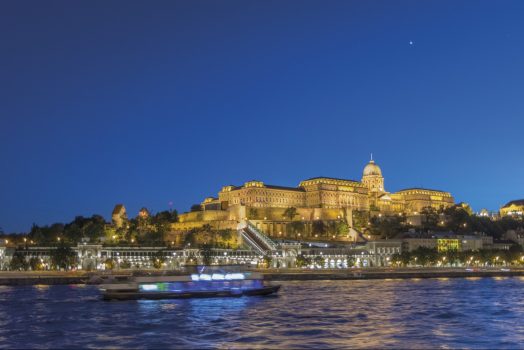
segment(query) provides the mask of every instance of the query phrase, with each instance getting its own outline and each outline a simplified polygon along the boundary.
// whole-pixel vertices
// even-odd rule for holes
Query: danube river
[[[510,278],[328,281],[285,282],[278,296],[272,297],[110,302],[101,301],[96,286],[52,286],[0,287],[0,348],[71,348],[76,347],[139,348],[347,348],[521,348],[524,343],[524,278]]]

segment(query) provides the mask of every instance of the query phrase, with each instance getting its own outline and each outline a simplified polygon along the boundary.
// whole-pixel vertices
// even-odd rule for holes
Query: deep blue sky
[[[509,200],[524,197],[523,163],[524,97],[524,1],[347,1],[172,1],[6,1],[0,1],[0,226],[7,232],[28,230],[33,222],[43,225],[98,213],[108,218],[115,203],[123,202],[133,216],[143,205],[154,211],[167,209],[169,200],[179,212],[215,193],[223,186],[258,179],[271,184],[295,186],[304,179],[318,175],[358,179],[371,151],[383,170],[387,191],[419,186],[449,190],[458,201],[467,201],[476,209],[496,209]]]

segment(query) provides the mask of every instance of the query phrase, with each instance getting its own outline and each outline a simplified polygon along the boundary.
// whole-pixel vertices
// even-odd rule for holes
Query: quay
[[[524,277],[524,268],[511,269],[489,268],[475,269],[470,271],[463,268],[404,268],[400,269],[382,268],[368,268],[370,269],[332,270],[322,270],[278,269],[270,269],[256,270],[263,274],[265,280],[274,281],[297,281],[320,280],[339,280],[404,279],[451,278],[481,278],[504,277]],[[57,271],[35,272],[0,272],[0,285],[9,286],[36,285],[59,285],[82,284],[96,284],[99,277],[111,275],[107,273],[85,272],[65,272]],[[158,271],[135,270],[113,272],[113,275],[129,276],[133,273],[150,274],[154,275],[162,273]]]

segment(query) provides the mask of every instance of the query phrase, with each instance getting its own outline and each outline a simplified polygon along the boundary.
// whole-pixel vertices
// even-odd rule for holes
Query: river
[[[100,300],[97,287],[84,285],[0,287],[0,348],[144,348],[230,348],[235,349],[268,348],[487,348],[522,348],[524,343],[524,277],[510,278],[494,278],[328,281],[284,282],[278,296],[180,300],[107,302]]]

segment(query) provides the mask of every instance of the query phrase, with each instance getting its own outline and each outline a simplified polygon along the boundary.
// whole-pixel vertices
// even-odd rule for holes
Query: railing
[[[260,245],[260,243],[257,243],[254,238],[250,236],[250,232],[245,228],[241,230],[241,232],[242,236],[247,243],[252,247],[256,249],[260,254],[265,255],[266,255],[267,251],[263,249]]]
[[[254,225],[248,221],[247,222],[247,227],[250,231],[254,233],[256,237],[262,241],[268,248],[270,250],[277,250],[277,247],[275,243],[267,236]]]

